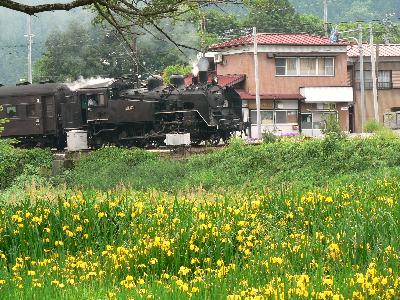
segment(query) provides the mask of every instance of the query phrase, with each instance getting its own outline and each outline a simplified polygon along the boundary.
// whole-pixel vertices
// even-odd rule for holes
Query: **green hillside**
[[[27,15],[4,8],[0,8],[0,28],[2,29],[0,35],[0,67],[0,83],[5,84],[14,84],[21,79],[27,79],[27,40],[25,36],[27,31]],[[69,12],[56,12],[42,13],[38,14],[32,18],[32,33],[34,34],[32,56],[34,61],[42,55],[46,40],[50,33],[57,29],[61,30],[70,22],[75,19],[81,22],[88,18],[89,13],[80,9],[76,9]],[[49,2],[44,0],[38,1],[19,1],[32,4]]]
[[[328,0],[328,6],[329,10],[328,15],[330,21],[335,22],[341,22],[361,20],[367,21],[374,20],[380,20],[384,18],[386,14],[390,14],[394,13],[397,15],[392,17],[395,19],[400,18],[400,1],[396,0],[375,1],[371,0]],[[299,12],[317,15],[321,17],[323,16],[323,0],[290,0],[292,4]]]

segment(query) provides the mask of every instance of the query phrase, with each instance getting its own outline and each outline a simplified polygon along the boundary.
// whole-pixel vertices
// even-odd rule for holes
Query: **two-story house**
[[[384,44],[375,46],[376,55],[377,59],[376,66],[378,114],[380,123],[397,130],[400,128],[400,44]],[[359,46],[350,46],[348,49],[348,62],[349,76],[354,87],[355,110],[354,127],[357,132],[361,132],[361,108],[360,73]],[[372,80],[371,48],[369,45],[363,45],[364,61],[365,109],[365,122],[374,118],[373,79]]]
[[[257,37],[261,108],[262,126],[262,131],[270,131],[281,135],[301,133],[314,136],[320,135],[328,116],[332,114],[337,116],[343,130],[349,131],[352,117],[353,89],[349,85],[347,74],[347,42],[331,43],[328,38],[305,34],[275,34],[259,33]],[[217,75],[223,78],[237,76],[241,79],[234,86],[243,99],[243,114],[246,121],[251,121],[251,136],[257,138],[256,121],[256,99],[255,72],[253,37],[249,35],[211,46],[210,51],[206,56],[214,57],[215,67]]]

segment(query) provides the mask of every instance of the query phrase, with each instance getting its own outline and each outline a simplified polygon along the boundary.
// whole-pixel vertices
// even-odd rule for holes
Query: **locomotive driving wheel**
[[[213,146],[217,146],[219,144],[221,137],[219,135],[215,134],[211,135],[211,136],[208,141],[209,144]]]

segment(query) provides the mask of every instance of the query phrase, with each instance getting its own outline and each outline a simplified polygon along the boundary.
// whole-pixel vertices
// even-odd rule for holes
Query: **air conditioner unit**
[[[220,53],[216,54],[215,53],[214,59],[214,63],[221,63],[223,62],[223,58],[222,54],[218,54]]]

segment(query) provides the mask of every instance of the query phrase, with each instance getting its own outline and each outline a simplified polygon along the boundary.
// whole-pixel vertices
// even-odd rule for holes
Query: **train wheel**
[[[215,146],[219,145],[221,139],[219,135],[212,135],[210,139],[208,141],[210,145]]]

